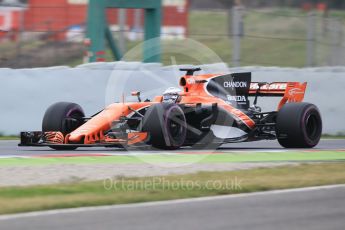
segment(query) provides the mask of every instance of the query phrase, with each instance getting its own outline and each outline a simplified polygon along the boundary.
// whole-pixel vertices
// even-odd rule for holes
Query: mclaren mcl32
[[[138,102],[118,103],[111,104],[101,111],[90,117],[85,117],[84,111],[78,104],[66,102],[59,102],[50,106],[45,113],[42,124],[42,131],[22,132],[20,146],[48,146],[56,150],[73,150],[79,147],[93,147],[97,146],[112,147],[149,147],[172,150],[187,146],[197,147],[218,146],[225,143],[233,143],[277,139],[281,146],[288,148],[311,148],[317,145],[320,139],[322,131],[322,122],[319,110],[315,105],[303,102],[307,83],[291,82],[251,82],[251,73],[213,74],[195,75],[199,68],[182,69],[186,74],[179,79],[180,88],[169,88],[162,96],[157,96],[151,101],[141,101],[140,92],[133,92],[132,95],[138,97]],[[263,111],[258,104],[258,97],[280,97],[281,99],[274,111]]]

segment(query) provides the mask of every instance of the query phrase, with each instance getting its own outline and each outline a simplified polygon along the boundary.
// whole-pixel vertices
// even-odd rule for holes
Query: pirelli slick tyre
[[[318,109],[315,105],[307,103],[288,103],[282,107],[277,116],[276,127],[277,138],[280,145],[286,148],[312,148],[316,146],[319,142],[321,137],[322,131],[322,121],[320,113]]]
[[[80,121],[84,117],[85,117],[83,109],[78,104],[67,102],[59,102],[50,106],[46,111],[43,119],[42,126],[42,131],[45,132],[53,131],[57,132],[61,132],[64,136],[69,133],[73,131],[77,128],[82,124]],[[49,146],[56,150],[75,150],[77,147],[63,146]],[[67,122],[66,119],[70,119],[71,122]]]
[[[180,148],[184,144],[186,137],[187,129],[187,125],[185,116],[182,109],[176,104],[166,103],[162,103],[160,104],[152,105],[147,111],[143,120],[142,128],[144,132],[148,132],[150,136],[150,144],[155,148],[169,150],[174,150]]]

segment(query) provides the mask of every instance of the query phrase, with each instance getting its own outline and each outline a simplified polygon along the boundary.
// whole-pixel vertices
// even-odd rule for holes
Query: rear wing
[[[271,83],[257,82],[253,82],[250,84],[249,95],[250,96],[262,96],[279,97],[283,97],[278,106],[279,110],[285,103],[290,102],[301,102],[303,101],[307,85],[307,83],[306,82],[302,83],[298,82],[275,82]]]

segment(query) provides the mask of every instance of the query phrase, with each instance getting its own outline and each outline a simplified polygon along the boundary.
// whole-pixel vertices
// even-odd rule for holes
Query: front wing
[[[68,143],[60,142],[52,140],[46,140],[46,134],[51,134],[52,132],[33,131],[31,132],[20,132],[20,142],[17,146],[50,147],[107,147],[116,147],[135,146],[139,146],[146,145],[145,142],[148,136],[147,133],[139,132],[128,133],[127,137],[122,136],[121,138],[107,138],[101,141],[92,144],[74,143]],[[58,131],[54,133],[59,133]]]

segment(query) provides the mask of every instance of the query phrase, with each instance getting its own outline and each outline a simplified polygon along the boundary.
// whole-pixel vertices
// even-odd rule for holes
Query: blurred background
[[[182,43],[185,38],[194,39],[209,47],[217,53],[223,61],[233,67],[258,65],[265,66],[297,67],[322,66],[337,66],[345,64],[345,39],[344,35],[345,23],[345,1],[339,0],[234,0],[163,0],[161,36],[163,50],[166,43]],[[63,65],[75,66],[88,61],[88,42],[86,37],[89,0],[0,0],[0,67],[23,68]],[[107,9],[106,15],[110,30],[113,35],[119,51],[123,54],[144,40],[144,13],[142,9]],[[106,47],[99,55],[97,61],[114,61],[110,49]],[[182,56],[177,58],[179,64],[186,63],[193,64],[194,60]],[[171,64],[169,53],[163,53],[162,62],[166,65]]]

